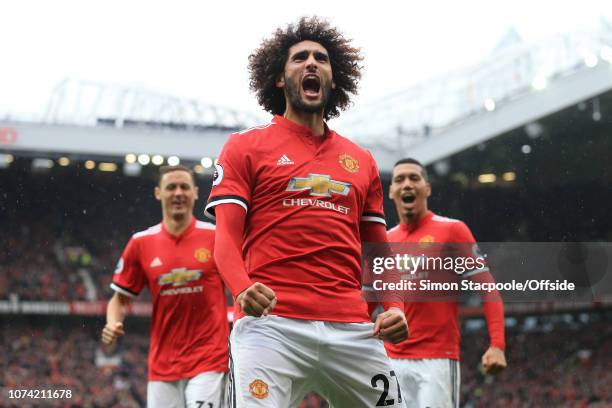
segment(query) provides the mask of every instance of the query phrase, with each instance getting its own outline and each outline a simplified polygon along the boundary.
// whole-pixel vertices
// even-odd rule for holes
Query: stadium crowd
[[[0,300],[34,300],[57,301],[90,300],[106,301],[113,295],[109,285],[120,252],[131,234],[159,221],[158,206],[152,198],[153,179],[105,175],[94,177],[84,171],[63,178],[10,170],[0,175],[0,222],[3,232],[0,236]],[[63,407],[143,407],[146,395],[146,359],[148,347],[148,331],[146,319],[132,319],[129,324],[138,327],[121,341],[117,350],[107,349],[100,344],[99,335],[103,323],[96,318],[78,319],[73,317],[27,318],[17,315],[2,315],[0,322],[0,368],[2,372],[0,402],[1,407],[36,405]],[[509,407],[540,406],[585,407],[612,406],[612,317],[609,313],[595,321],[552,322],[545,316],[531,329],[518,325],[506,329],[508,369],[497,376],[483,376],[476,367],[487,340],[486,331],[464,331],[462,345],[462,407]],[[74,397],[70,400],[22,401],[9,400],[6,390],[15,389],[71,389]],[[327,406],[317,395],[310,394],[300,408],[316,408]],[[550,229],[533,226],[512,239],[527,241],[534,238],[533,231]],[[602,231],[596,237],[577,234],[578,239],[608,239]],[[201,198],[208,194],[201,182]],[[137,300],[147,300],[147,290]],[[202,201],[195,214],[202,214]],[[590,223],[590,218],[584,221],[586,230]],[[493,235],[488,240],[502,240]]]
[[[0,397],[0,406],[6,407],[17,406],[35,406],[70,407],[144,407],[146,392],[146,357],[148,350],[147,336],[143,334],[132,336],[116,350],[104,349],[99,341],[99,326],[94,320],[83,324],[67,318],[56,318],[44,322],[34,319],[28,322],[23,319],[8,319],[3,322],[1,343],[2,357],[2,393]],[[73,398],[57,399],[28,399],[20,400],[10,399],[8,390],[70,390]],[[117,358],[110,358],[115,354]]]
[[[113,271],[122,249],[131,235],[160,221],[159,206],[153,198],[154,172],[148,177],[131,178],[116,174],[95,174],[83,169],[63,169],[54,175],[33,173],[18,166],[0,171],[0,224],[3,232],[0,236],[0,300],[8,300],[16,296],[22,300],[66,301],[79,300],[108,300],[113,293],[109,286]],[[541,217],[542,211],[554,211],[540,206],[520,206],[527,197],[500,189],[465,190],[453,185],[437,186],[440,191],[431,198],[432,206],[445,215],[458,216],[471,226],[476,237],[484,242],[517,241],[608,241],[612,238],[604,207],[588,205],[589,209],[597,209],[600,213],[583,216],[586,197],[602,196],[596,190],[577,192],[571,189],[543,191],[530,198],[540,203],[557,203],[556,196],[571,197],[562,213],[557,214],[561,220],[567,214],[578,214],[570,229],[564,224],[547,224],[548,218]],[[210,179],[198,179],[201,199],[196,203],[195,214],[202,219],[205,199],[208,195]],[[391,203],[386,200],[385,209],[390,225],[394,225],[396,216]],[[497,222],[489,222],[480,215],[486,214]],[[146,300],[146,292],[137,300]],[[389,188],[383,179],[385,192]],[[450,195],[454,200],[445,200]]]
[[[521,324],[508,329],[507,357],[510,363],[507,370],[496,376],[482,376],[476,366],[486,340],[486,331],[480,330],[463,330],[462,365],[462,407],[603,407],[612,405],[612,313],[606,314],[588,314],[589,321],[581,320],[578,315],[573,315],[571,324],[544,316],[538,317],[539,322],[531,327]],[[117,348],[107,348],[99,343],[99,332],[102,322],[96,319],[54,318],[4,318],[0,343],[3,358],[0,362],[2,372],[0,402],[3,407],[22,406],[26,403],[41,403],[33,400],[16,401],[8,398],[7,389],[72,389],[73,399],[45,400],[45,406],[62,407],[143,407],[146,395],[146,359],[148,347],[147,325],[145,319],[132,319],[127,327],[131,334],[121,340]],[[315,394],[309,394],[299,408],[318,408],[328,406]]]
[[[607,320],[594,323],[549,323],[546,317],[539,318],[544,321],[538,326],[530,329],[520,328],[507,328],[507,353],[509,364],[508,368],[497,376],[482,376],[476,366],[479,359],[479,352],[484,346],[487,336],[481,336],[476,332],[463,334],[462,359],[462,407],[484,407],[607,407],[612,405],[612,328],[609,311]]]
[[[92,180],[89,175],[71,174],[68,178],[34,174],[10,170],[2,174],[3,195],[10,199],[1,200],[0,209],[0,222],[3,226],[3,232],[0,236],[0,300],[6,300],[16,297],[21,300],[67,301],[80,300],[107,300],[112,294],[109,284],[121,250],[133,233],[159,222],[158,210],[152,196],[154,181],[146,178],[136,179],[103,175]]]

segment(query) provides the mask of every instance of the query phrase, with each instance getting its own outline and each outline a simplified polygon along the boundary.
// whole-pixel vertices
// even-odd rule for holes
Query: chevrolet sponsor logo
[[[350,193],[351,184],[339,181],[333,180],[328,175],[314,174],[311,173],[307,178],[294,177],[290,180],[286,191],[310,191],[310,196],[325,197],[331,197],[333,193],[346,196]]]
[[[199,279],[201,275],[202,271],[200,270],[189,270],[186,268],[179,268],[171,270],[169,273],[164,274],[160,276],[158,281],[159,285],[164,285],[171,284],[174,286],[179,286]]]

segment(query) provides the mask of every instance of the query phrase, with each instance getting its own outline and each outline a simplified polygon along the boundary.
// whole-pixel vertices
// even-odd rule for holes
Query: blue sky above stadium
[[[255,99],[249,92],[246,66],[249,53],[277,27],[296,20],[299,16],[316,14],[327,18],[356,42],[365,55],[365,70],[357,104],[404,89],[415,83],[458,68],[474,64],[485,58],[508,31],[514,27],[526,42],[559,33],[597,27],[601,15],[612,22],[612,8],[609,1],[589,0],[577,2],[531,1],[493,2],[489,1],[369,2],[313,0],[302,4],[272,0],[263,2],[241,1],[211,2],[182,0],[170,2],[109,0],[84,2],[64,0],[49,2],[23,0],[0,3],[0,37],[2,41],[0,56],[0,114],[38,114],[43,112],[54,87],[64,78],[91,80],[110,84],[131,85],[242,110],[259,111]]]

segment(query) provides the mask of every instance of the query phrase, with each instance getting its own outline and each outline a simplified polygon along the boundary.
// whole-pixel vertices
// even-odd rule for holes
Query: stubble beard
[[[293,109],[297,112],[312,113],[323,113],[328,101],[331,90],[331,84],[321,82],[321,91],[322,95],[319,103],[315,104],[308,104],[300,97],[299,88],[290,78],[285,77],[285,84],[284,90],[288,100]]]

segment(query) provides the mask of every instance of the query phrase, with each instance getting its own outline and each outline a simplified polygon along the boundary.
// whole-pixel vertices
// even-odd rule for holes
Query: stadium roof
[[[335,127],[362,144],[372,148],[414,154],[415,148],[425,162],[430,162],[502,132],[525,123],[539,116],[558,110],[612,88],[612,26],[602,18],[599,30],[562,34],[534,43],[523,43],[516,33],[510,32],[486,60],[477,66],[456,71],[393,94],[344,115]],[[450,143],[454,145],[452,149],[444,148]],[[469,125],[465,132],[456,132]],[[500,121],[508,123],[501,127]],[[434,150],[436,154],[424,152]]]
[[[346,113],[333,124],[334,128],[372,150],[382,171],[389,171],[396,160],[406,155],[416,157],[428,164],[547,115],[581,102],[612,89],[612,27],[603,20],[600,29],[559,35],[533,44],[522,43],[516,33],[509,33],[484,63],[431,80]],[[42,121],[0,121],[0,128],[11,128],[15,135],[11,144],[0,144],[2,150],[100,154],[120,157],[130,153],[176,155],[182,159],[199,161],[203,157],[217,157],[229,130],[244,128],[263,121],[261,117],[215,106],[190,99],[179,98],[141,89],[105,85],[86,81],[65,80],[54,92]]]
[[[43,119],[44,123],[56,124],[94,126],[98,124],[111,125],[118,127],[128,126],[137,124],[162,127],[175,125],[175,127],[237,129],[248,127],[260,122],[261,118],[254,114],[222,107],[192,99],[178,97],[135,87],[127,87],[73,79],[66,79],[59,84],[53,92]]]

